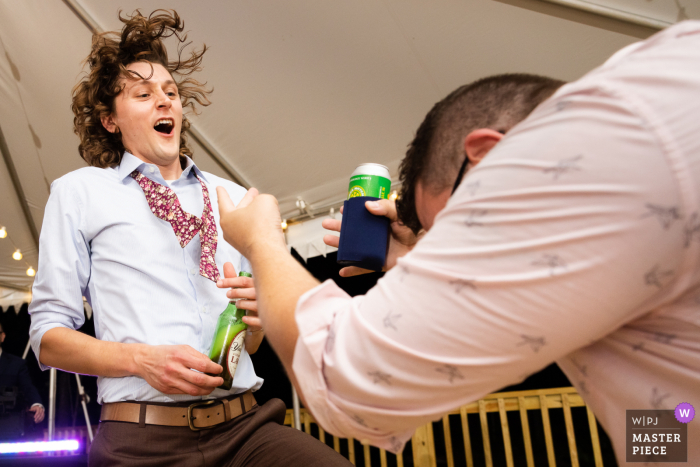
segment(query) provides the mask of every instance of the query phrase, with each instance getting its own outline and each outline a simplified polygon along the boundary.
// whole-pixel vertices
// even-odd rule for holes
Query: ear
[[[115,133],[118,132],[118,127],[114,120],[113,116],[110,114],[111,115],[101,117],[101,122],[104,128],[111,133]]]
[[[467,135],[464,141],[464,149],[467,156],[472,164],[476,164],[481,161],[490,150],[503,138],[504,134],[494,130],[484,128],[473,131]]]

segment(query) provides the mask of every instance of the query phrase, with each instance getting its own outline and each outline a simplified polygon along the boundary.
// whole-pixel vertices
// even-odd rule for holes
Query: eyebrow
[[[151,79],[144,79],[140,80],[136,83],[135,82],[134,86],[145,84],[151,85],[155,83],[150,80]],[[174,85],[178,84],[173,80],[171,79],[164,82],[163,81],[163,85]]]
[[[140,92],[144,89],[138,87],[144,85],[151,89],[154,86],[159,86],[152,81],[143,79],[138,81],[129,87],[130,90],[124,91],[130,95],[134,92]],[[162,85],[162,87],[175,86],[178,91],[179,95],[179,88],[177,88],[177,83],[173,80],[166,80]]]

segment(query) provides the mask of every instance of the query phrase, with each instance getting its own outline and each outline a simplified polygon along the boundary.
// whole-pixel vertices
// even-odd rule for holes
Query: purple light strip
[[[21,453],[46,452],[67,451],[74,451],[79,449],[79,444],[78,440],[62,440],[58,441],[33,442],[15,443],[0,443],[0,454]]]

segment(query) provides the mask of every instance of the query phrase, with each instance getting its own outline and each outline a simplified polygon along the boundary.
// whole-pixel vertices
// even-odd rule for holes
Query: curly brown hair
[[[202,58],[207,49],[205,44],[201,51],[194,50],[187,59],[182,59],[182,53],[189,43],[185,43],[187,35],[182,33],[185,25],[175,10],[155,10],[147,19],[137,10],[130,16],[123,17],[119,12],[119,19],[125,24],[121,32],[114,31],[93,34],[91,51],[85,61],[89,66],[89,71],[72,90],[72,110],[74,114],[74,132],[80,137],[79,154],[89,165],[104,168],[119,165],[125,149],[120,132],[111,133],[102,126],[102,118],[113,114],[115,97],[122,91],[124,85],[121,79],[149,79],[152,75],[144,77],[126,68],[130,64],[141,61],[162,65],[176,81],[183,109],[188,107],[196,114],[195,101],[204,107],[210,104],[208,96],[213,91],[189,75],[201,69]],[[184,166],[185,156],[192,156],[192,152],[187,145],[186,131],[191,125],[183,114],[180,138],[180,159]],[[162,40],[172,36],[179,40],[177,60],[169,61],[167,52]]]

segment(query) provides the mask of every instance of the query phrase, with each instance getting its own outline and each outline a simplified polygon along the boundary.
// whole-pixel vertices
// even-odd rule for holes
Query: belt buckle
[[[209,427],[203,427],[199,428],[194,426],[193,409],[198,408],[196,407],[211,405],[217,402],[216,398],[205,401],[200,401],[192,404],[188,406],[187,413],[187,417],[189,428],[193,431],[199,431]]]

